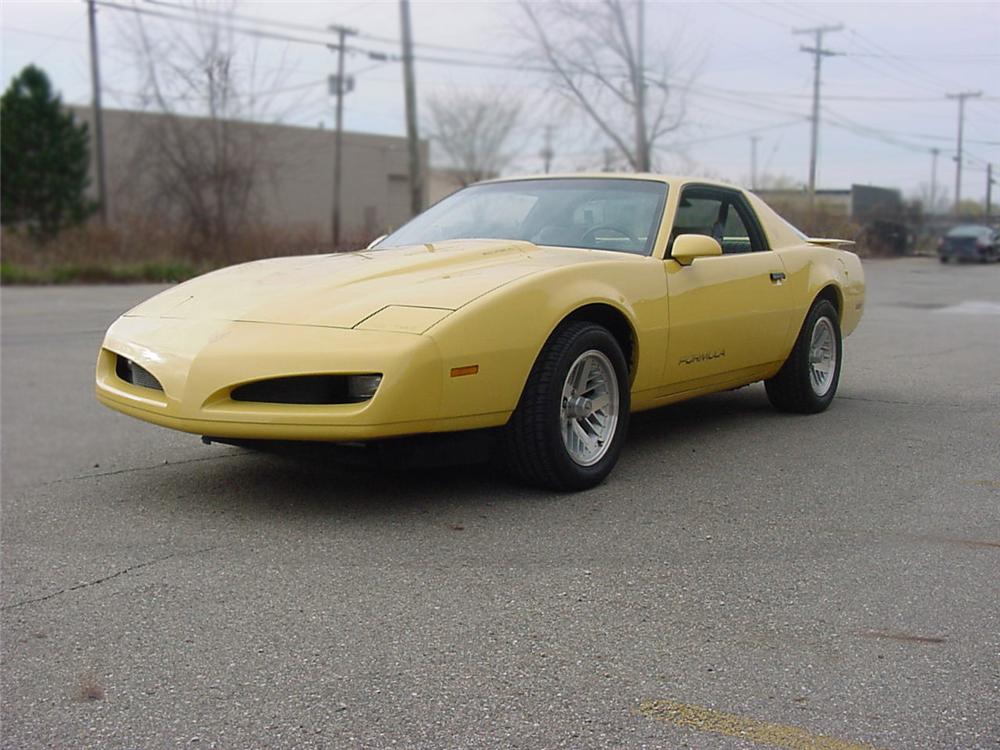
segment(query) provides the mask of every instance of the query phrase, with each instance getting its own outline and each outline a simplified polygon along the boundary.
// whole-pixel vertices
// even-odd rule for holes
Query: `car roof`
[[[973,224],[963,224],[954,226],[947,231],[947,235],[963,235],[982,234],[994,231],[993,229],[985,225]]]
[[[679,187],[686,184],[708,185],[743,192],[745,188],[725,182],[706,178],[655,173],[622,173],[600,172],[576,172],[570,173],[532,174],[517,176],[504,177],[483,181],[475,184],[490,184],[531,180],[564,179],[590,179],[623,180],[653,181],[666,183],[673,186]]]

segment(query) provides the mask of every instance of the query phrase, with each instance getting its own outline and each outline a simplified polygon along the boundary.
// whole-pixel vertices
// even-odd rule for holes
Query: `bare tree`
[[[932,195],[932,186],[928,183],[919,183],[916,199],[922,204],[925,214],[931,216],[947,213],[950,203],[947,190],[939,186],[935,186]]]
[[[684,97],[677,95],[667,79],[670,72],[666,55],[660,51],[656,57],[662,62],[657,71],[651,70],[647,63],[644,36],[644,3],[607,0],[586,3],[569,0],[554,0],[544,3],[518,0],[526,23],[525,34],[530,41],[538,58],[551,70],[556,89],[583,111],[634,171],[650,171],[652,163],[652,154],[663,137],[681,126],[685,116]]]
[[[787,175],[766,172],[757,176],[757,190],[777,190],[792,191],[796,190],[805,191],[806,187],[801,181]]]
[[[158,111],[160,116],[145,118],[136,155],[146,175],[155,204],[185,227],[195,249],[215,248],[228,260],[233,239],[257,213],[258,189],[266,167],[262,160],[262,130],[248,123],[260,115],[261,99],[255,92],[263,85],[256,78],[256,47],[247,55],[240,54],[229,19],[234,4],[194,3],[194,22],[151,30],[138,14],[135,21],[135,55],[138,69],[144,80],[144,108]]]
[[[512,160],[514,155],[509,146],[522,109],[520,102],[501,92],[484,90],[473,92],[456,92],[431,96],[427,101],[429,116],[428,130],[432,142],[443,151],[459,185],[463,186],[498,175]]]

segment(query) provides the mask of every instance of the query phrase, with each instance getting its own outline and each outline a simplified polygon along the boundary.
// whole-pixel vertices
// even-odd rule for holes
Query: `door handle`
[[[785,272],[770,272],[770,279],[772,282],[779,283],[786,278]]]

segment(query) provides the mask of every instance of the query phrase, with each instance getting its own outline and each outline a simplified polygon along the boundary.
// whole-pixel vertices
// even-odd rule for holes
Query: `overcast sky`
[[[824,121],[820,137],[819,188],[842,188],[857,183],[897,187],[913,196],[930,181],[933,147],[941,148],[937,182],[950,195],[953,190],[957,103],[944,98],[948,92],[982,91],[981,99],[969,99],[966,110],[966,160],[962,196],[981,200],[985,194],[985,162],[1000,165],[1000,2],[984,3],[667,3],[647,1],[647,50],[653,67],[668,62],[679,78],[693,76],[684,128],[664,142],[673,148],[658,155],[658,167],[664,171],[695,173],[749,184],[751,135],[757,135],[759,172],[803,182],[807,177],[813,58],[798,48],[812,39],[793,34],[793,29],[842,23],[844,30],[827,35],[825,46],[845,54],[823,60]],[[485,89],[524,99],[528,110],[516,139],[520,154],[513,171],[541,172],[541,134],[546,123],[554,127],[557,170],[601,167],[604,144],[578,116],[557,111],[544,73],[511,70],[502,58],[523,53],[523,43],[511,29],[520,12],[514,2],[412,2],[412,15],[417,54],[418,97],[444,91]],[[30,62],[45,68],[66,102],[83,104],[91,101],[85,3],[3,0],[1,15],[4,81]],[[244,53],[256,52],[261,70],[278,76],[271,87],[295,90],[274,97],[270,111],[286,122],[315,127],[334,123],[326,76],[335,70],[336,56],[322,45],[319,34],[247,23],[243,27],[265,28],[303,41],[241,37]],[[362,50],[397,52],[390,41],[400,36],[397,2],[244,2],[238,7],[241,15],[323,29],[337,22],[360,31],[353,43]],[[356,75],[356,89],[345,100],[345,127],[350,130],[402,135],[406,132],[400,63],[378,63],[360,51],[348,56],[348,71]],[[129,39],[134,38],[133,12],[102,6],[98,15],[105,107],[134,107],[141,90]],[[176,12],[145,0],[133,5],[147,12]],[[146,17],[150,30],[176,22]],[[447,57],[466,64],[445,64],[426,59]]]

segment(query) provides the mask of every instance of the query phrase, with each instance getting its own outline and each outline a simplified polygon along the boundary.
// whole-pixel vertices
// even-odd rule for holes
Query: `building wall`
[[[761,199],[770,204],[785,206],[797,210],[804,210],[808,209],[810,201],[808,192],[803,189],[762,189],[754,191]],[[851,190],[816,190],[816,205],[836,215],[851,216]]]
[[[429,188],[427,204],[431,205],[450,195],[465,186],[468,180],[467,174],[458,169],[443,167],[438,167],[430,169],[429,178]],[[488,173],[483,175],[482,180],[493,179],[500,176],[496,173]]]
[[[860,223],[866,222],[875,218],[886,218],[899,215],[903,212],[903,202],[901,194],[897,189],[855,184],[848,190],[816,190],[816,205],[835,215],[842,215]],[[771,190],[763,189],[755,192],[766,202],[784,206],[790,206],[798,210],[806,210],[809,206],[809,194],[804,190]]]
[[[262,165],[257,187],[255,218],[266,224],[295,229],[316,228],[324,238],[331,233],[335,134],[333,130],[257,123],[232,123],[232,127],[250,137]],[[403,138],[344,131],[341,224],[343,237],[377,234],[397,227],[410,218],[407,139]],[[119,222],[131,215],[168,215],[177,209],[149,172],[156,167],[144,159],[145,145],[163,124],[163,114],[122,110],[104,110],[106,168],[111,222]],[[183,128],[210,128],[210,120],[180,117]],[[90,123],[92,114],[89,108],[70,107],[80,120]],[[421,141],[422,164],[428,164],[428,143]],[[428,193],[425,168],[424,195]],[[96,179],[92,180],[92,192],[96,192]]]

